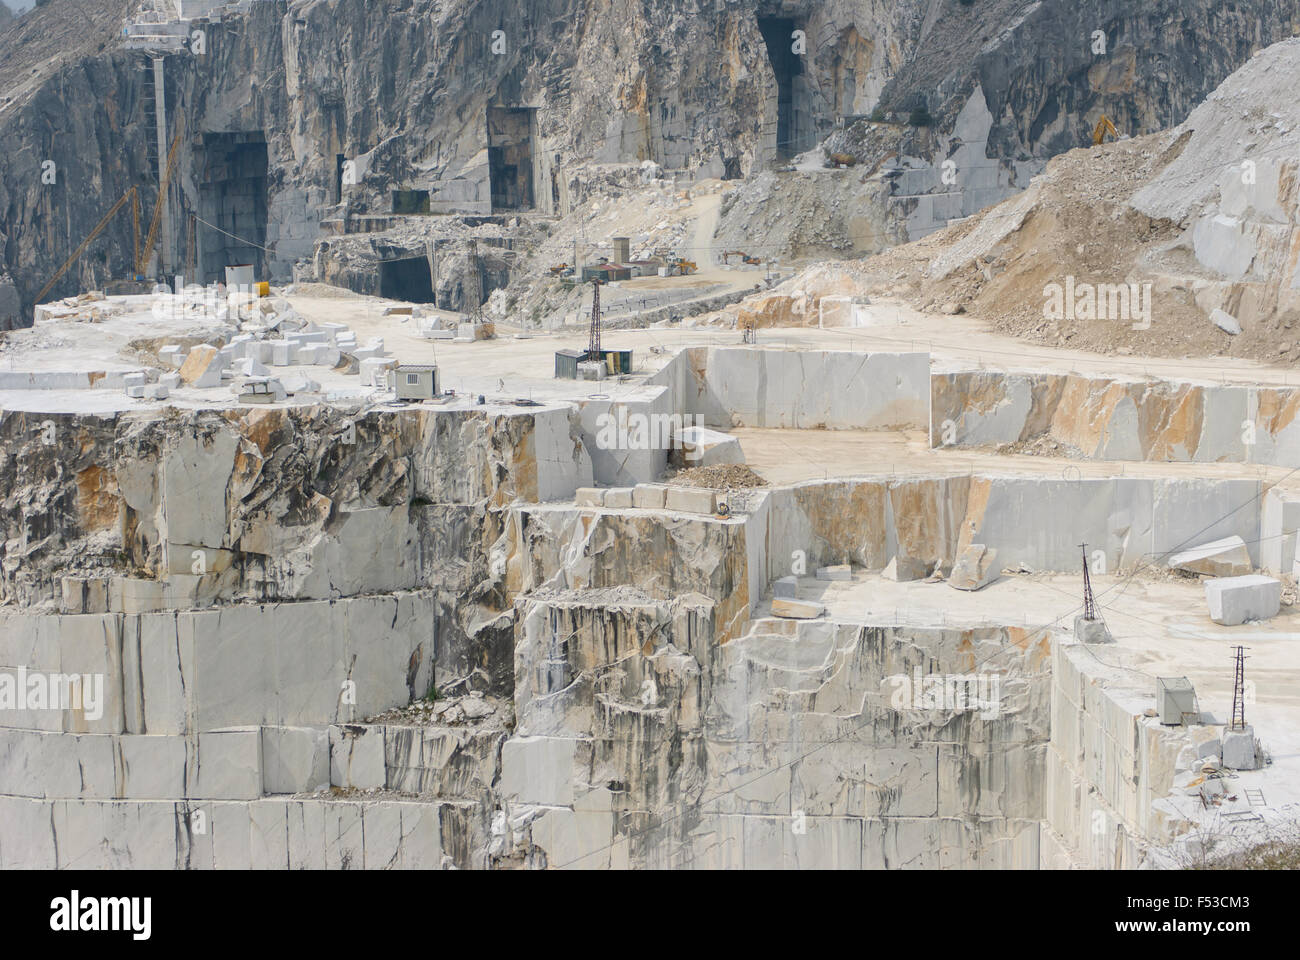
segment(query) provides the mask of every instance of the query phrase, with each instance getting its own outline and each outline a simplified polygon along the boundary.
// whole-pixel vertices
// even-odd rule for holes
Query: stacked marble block
[[[179,377],[175,374],[167,374],[159,378],[157,383],[149,382],[148,374],[141,372],[124,375],[123,380],[127,396],[139,399],[165,399],[169,396],[170,390],[179,383]]]
[[[344,352],[362,361],[386,356],[382,338],[371,338],[364,347],[356,347],[355,334],[342,324],[324,323],[298,331],[287,331],[278,339],[258,339],[255,335],[247,333],[236,335],[230,343],[218,349],[212,374],[195,381],[193,385],[203,387],[218,386],[221,380],[237,377],[268,377],[274,368],[306,365],[337,366]],[[167,396],[166,387],[175,388],[180,380],[168,380],[173,375],[165,375],[160,381],[160,386],[151,391],[148,384],[132,382],[127,384],[129,395],[161,398]],[[167,345],[160,349],[159,355],[163,362],[177,370],[183,367],[193,353],[178,345]],[[132,389],[144,386],[145,390],[133,393]],[[194,350],[202,350],[207,345],[201,345]]]
[[[417,330],[422,339],[445,340],[460,339],[459,334],[460,324],[450,325],[444,325],[445,322],[435,317],[424,317],[417,313],[413,313],[417,322]]]
[[[438,803],[347,802],[291,797],[330,786],[331,746],[354,719],[406,702],[432,682],[432,596],[404,592],[388,596],[140,614],[47,615],[7,612],[0,616],[0,672],[13,675],[21,664],[27,672],[97,678],[66,710],[24,709],[0,712],[0,821],[7,825],[0,867],[166,868],[221,865],[283,867],[288,861],[325,866],[333,845],[361,845],[360,824],[366,819],[365,848],[348,853],[353,866],[440,866]],[[65,602],[98,607],[103,581],[65,583]],[[395,835],[383,861],[372,862],[370,818],[383,827],[374,837]],[[354,838],[338,833],[350,824],[359,830]]]
[[[614,488],[579,488],[575,494],[575,504],[580,507],[602,507],[606,509],[648,509],[707,515],[717,514],[719,502],[725,502],[716,491],[700,488],[674,486],[663,484],[643,483],[634,487]]]

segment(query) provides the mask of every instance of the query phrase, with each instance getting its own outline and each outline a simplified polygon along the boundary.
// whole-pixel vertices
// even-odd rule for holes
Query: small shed
[[[555,378],[577,379],[577,365],[586,358],[586,351],[582,350],[567,349],[555,351]]]
[[[613,375],[632,373],[632,349],[604,349],[601,354],[609,373]]]
[[[604,349],[599,357],[589,357],[587,350],[566,349],[555,351],[555,376],[559,378],[578,379],[578,364],[593,359],[603,363],[608,375],[630,374],[632,370],[632,349]]]
[[[1157,712],[1161,723],[1165,725],[1180,725],[1186,723],[1197,723],[1200,719],[1200,713],[1194,687],[1186,677],[1158,677],[1156,683]]]
[[[586,282],[597,279],[604,283],[615,281],[623,281],[632,279],[632,269],[626,266],[613,264],[602,264],[591,266],[583,266],[581,270],[581,281]]]
[[[435,365],[408,364],[400,364],[394,368],[392,375],[397,400],[411,400],[420,401],[432,399],[438,396],[437,369]]]

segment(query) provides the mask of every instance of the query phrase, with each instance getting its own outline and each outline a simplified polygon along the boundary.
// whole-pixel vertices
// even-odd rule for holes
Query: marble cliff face
[[[1227,12],[1207,0],[1180,4],[1160,19],[1104,2],[950,4],[936,14],[929,2],[698,0],[672,4],[539,0],[504,5],[494,0],[419,0],[378,17],[367,0],[266,0],[239,14],[189,21],[204,39],[153,52],[131,45],[120,32],[155,6],[118,0],[72,31],[57,8],[41,7],[10,24],[6,49],[36,51],[37,70],[0,103],[0,208],[6,228],[0,272],[11,276],[25,324],[35,295],[88,229],[132,186],[140,187],[147,217],[156,191],[153,73],[147,54],[161,55],[169,116],[186,118],[170,198],[176,236],[182,239],[191,213],[212,221],[211,184],[230,149],[264,151],[256,204],[242,212],[266,249],[248,249],[272,277],[287,278],[298,261],[311,262],[323,223],[394,212],[394,191],[427,191],[431,211],[489,215],[505,201],[491,194],[492,149],[524,149],[514,167],[531,170],[522,209],[563,216],[597,189],[620,190],[643,161],[688,177],[754,178],[824,140],[872,170],[887,160],[905,170],[894,190],[857,189],[845,195],[847,231],[905,240],[1024,188],[1048,157],[1084,143],[1101,104],[1126,132],[1147,132],[1176,124],[1258,46],[1289,35],[1295,2],[1255,0]],[[132,273],[129,217],[108,224],[105,260],[81,262],[52,290],[56,296]],[[764,201],[783,210],[775,232],[818,213],[795,179],[764,188]],[[864,129],[852,119],[878,109],[905,121],[918,108],[930,114],[930,125]],[[954,158],[965,173],[956,187],[941,180],[940,160]],[[792,253],[812,235],[795,230],[779,239]],[[189,251],[160,272],[183,272],[198,251]],[[733,217],[747,219],[757,210],[741,200]],[[386,251],[419,252],[408,237]],[[1055,38],[1077,35],[1078,44],[1062,48]],[[10,71],[25,70],[26,60],[14,55]]]

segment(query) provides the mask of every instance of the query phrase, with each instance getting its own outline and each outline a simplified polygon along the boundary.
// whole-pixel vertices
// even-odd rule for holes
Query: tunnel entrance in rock
[[[393,190],[391,194],[392,202],[392,213],[396,215],[403,215],[426,214],[430,213],[430,194],[428,190]]]
[[[413,257],[380,262],[380,297],[416,303],[431,303],[435,302],[431,273],[428,260],[424,257]]]
[[[814,143],[811,119],[811,87],[804,66],[803,56],[795,51],[795,31],[802,29],[801,25],[788,18],[760,17],[758,23],[776,79],[778,90],[776,133],[776,154],[779,159],[788,159],[811,148]]]
[[[531,209],[534,205],[532,137],[532,108],[489,107],[487,113],[488,150],[491,203],[493,211]]]
[[[480,258],[481,284],[485,303],[492,292],[507,287],[510,281],[510,266],[503,257],[488,253]]]
[[[196,242],[199,250],[196,262],[202,281],[223,280],[225,268],[230,265],[253,264],[256,278],[267,278],[267,258],[265,249],[268,221],[268,155],[264,131],[204,133],[199,169],[199,216],[203,222],[196,223]]]

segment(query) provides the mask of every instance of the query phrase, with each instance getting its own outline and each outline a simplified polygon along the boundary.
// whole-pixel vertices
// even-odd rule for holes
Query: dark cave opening
[[[789,18],[759,17],[758,24],[778,86],[776,149],[778,159],[788,159],[811,148],[814,142],[811,120],[811,95],[802,55],[795,52],[795,31],[802,29],[800,24]]]
[[[391,190],[392,211],[393,215],[403,215],[426,214],[430,213],[430,192],[426,190]]]
[[[533,110],[529,108],[489,107],[487,114],[488,150],[491,203],[493,211],[531,209],[534,205],[533,165],[531,128]]]
[[[207,223],[196,223],[196,235],[199,251],[197,262],[202,281],[224,280],[226,266],[252,263],[257,278],[265,278],[268,264],[265,249],[268,221],[268,155],[264,132],[259,130],[250,132],[204,133],[199,189],[199,217]]]
[[[380,262],[380,297],[415,303],[434,303],[436,298],[433,290],[431,273],[428,260],[424,257],[414,257]]]

